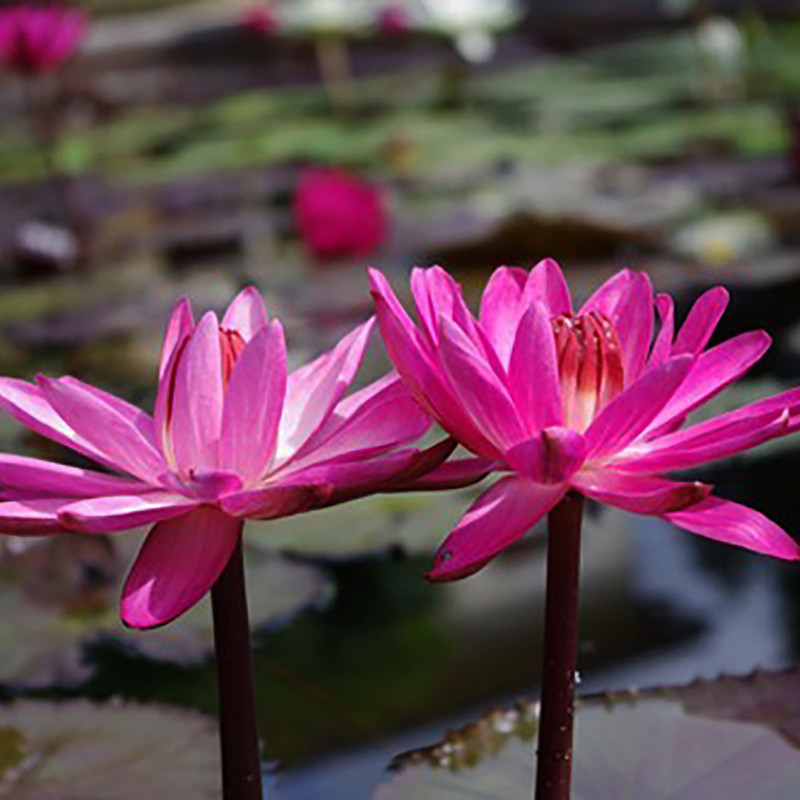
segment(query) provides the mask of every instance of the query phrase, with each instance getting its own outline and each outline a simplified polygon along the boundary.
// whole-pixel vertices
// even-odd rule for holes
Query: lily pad
[[[800,671],[771,674],[757,673],[749,677],[699,681],[686,687],[622,693],[583,700],[577,708],[573,800],[668,800],[717,800],[746,797],[756,800],[794,800],[800,780]],[[375,793],[374,800],[456,800],[461,797],[512,800],[530,796],[534,779],[534,754],[538,720],[538,704],[524,701],[511,710],[493,712],[477,722],[447,736],[441,744],[401,756],[394,762],[395,776]]]
[[[170,800],[175,797],[190,800],[219,797],[219,761],[215,725],[211,720],[195,712],[165,707],[114,703],[99,705],[84,701],[58,703],[19,701],[0,709],[0,796],[22,800],[132,800],[145,797],[151,800]]]
[[[192,664],[209,656],[214,642],[209,598],[163,629],[141,633],[123,628],[118,616],[119,596],[127,568],[140,539],[135,533],[112,537],[65,536],[24,543],[22,549],[5,551],[0,560],[0,602],[5,610],[0,621],[0,640],[4,656],[0,661],[0,681],[33,685],[77,683],[91,676],[92,666],[83,659],[83,645],[102,637],[150,658]],[[248,545],[246,549],[246,569],[252,630],[284,624],[303,609],[324,605],[332,595],[332,582],[318,567],[294,562]]]
[[[476,491],[472,488],[440,494],[385,495],[372,497],[324,510],[261,524],[251,522],[249,530],[251,537],[262,547],[299,556],[336,560],[372,555],[396,548],[407,554],[418,554],[434,551],[467,508]]]

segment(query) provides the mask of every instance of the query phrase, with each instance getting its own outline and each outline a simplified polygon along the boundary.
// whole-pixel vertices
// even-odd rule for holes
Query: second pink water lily
[[[211,588],[237,546],[245,518],[272,519],[327,506],[383,489],[395,489],[443,462],[455,446],[447,441],[423,452],[408,446],[427,430],[431,422],[394,373],[345,397],[363,357],[374,321],[356,328],[331,351],[288,375],[283,331],[278,321],[269,321],[260,294],[248,288],[230,305],[221,323],[211,311],[195,324],[188,300],[178,304],[170,320],[164,343],[154,415],[74,378],[38,378],[35,384],[8,378],[0,379],[0,406],[28,428],[112,470],[112,474],[0,453],[0,531],[23,536],[62,532],[107,533],[154,523],[125,584],[122,601],[122,619],[134,628],[162,625],[190,608]]]
[[[413,271],[411,283],[419,325],[408,316],[382,274],[371,271],[372,288],[385,345],[407,386],[444,429],[479,457],[470,466],[476,471],[492,469],[507,473],[477,500],[439,550],[430,577],[435,580],[455,579],[475,572],[527,531],[571,490],[634,513],[661,517],[693,533],[784,559],[799,559],[800,548],[786,532],[759,512],[712,494],[712,487],[701,483],[668,479],[662,475],[728,456],[800,428],[800,389],[791,390],[686,428],[687,416],[740,377],[766,352],[771,340],[764,331],[749,332],[707,348],[728,301],[728,291],[718,286],[701,296],[676,334],[673,300],[667,295],[654,296],[648,276],[625,270],[608,280],[579,310],[575,310],[561,269],[548,259],[531,271],[500,267],[488,282],[477,319],[466,308],[459,285],[441,268]],[[656,331],[656,309],[661,323]]]

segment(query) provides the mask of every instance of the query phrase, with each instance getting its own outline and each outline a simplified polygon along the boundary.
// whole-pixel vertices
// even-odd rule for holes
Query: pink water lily
[[[647,275],[624,270],[607,281],[575,312],[562,271],[549,259],[530,271],[504,267],[495,271],[486,288],[477,320],[466,307],[459,286],[440,268],[413,270],[411,283],[419,324],[410,319],[382,274],[371,271],[371,283],[381,330],[390,356],[409,389],[447,431],[477,456],[464,470],[492,469],[507,473],[477,500],[440,548],[429,578],[446,581],[473,573],[522,536],[572,489],[592,499],[638,514],[657,516],[696,534],[784,559],[800,558],[800,547],[780,528],[757,511],[713,495],[708,484],[667,479],[663,474],[729,456],[800,428],[800,389],[794,389],[686,428],[687,416],[744,374],[768,350],[770,338],[763,330],[742,334],[710,348],[706,347],[728,303],[728,291],[717,286],[699,298],[676,335],[673,302],[666,294],[655,297]],[[656,333],[654,309],[661,325]]]
[[[9,69],[27,75],[37,75],[55,70],[74,53],[86,31],[87,15],[80,10],[63,8],[58,6],[30,6],[20,5],[0,10],[0,61]]]
[[[210,311],[195,325],[189,301],[182,300],[174,310],[165,335],[154,415],[72,377],[38,378],[35,384],[8,378],[0,379],[0,405],[25,426],[113,470],[113,474],[0,453],[0,531],[23,536],[59,532],[106,533],[154,523],[125,584],[122,599],[122,618],[130,627],[147,628],[164,624],[193,606],[212,586],[239,541],[245,518],[272,519],[326,506],[383,489],[395,489],[443,462],[455,446],[449,441],[423,451],[406,446],[426,431],[431,422],[394,373],[345,397],[361,361],[373,326],[372,320],[356,328],[329,352],[287,375],[285,339],[279,321],[269,321],[260,294],[247,288],[233,301],[221,322]]]

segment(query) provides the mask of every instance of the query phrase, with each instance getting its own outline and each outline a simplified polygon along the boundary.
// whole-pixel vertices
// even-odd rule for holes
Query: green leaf
[[[721,678],[713,682],[699,681],[687,687],[620,693],[584,700],[578,706],[572,800],[726,800],[731,797],[758,800],[794,800],[800,780],[800,671],[771,674],[758,673],[746,678]],[[449,734],[441,744],[401,756],[394,764],[396,775],[375,794],[373,800],[456,800],[460,798],[510,800],[531,796],[539,704],[524,702],[509,710],[495,712],[457,732]]]
[[[98,705],[85,701],[58,703],[19,701],[0,709],[0,768],[4,768],[0,789],[0,796],[22,800],[132,800],[211,799],[219,796],[219,760],[215,725],[211,720],[194,712],[164,707],[114,703]],[[12,762],[7,758],[8,747],[17,759]]]

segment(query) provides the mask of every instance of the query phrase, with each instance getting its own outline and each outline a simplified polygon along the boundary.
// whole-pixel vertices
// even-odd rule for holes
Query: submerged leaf
[[[219,797],[219,762],[215,726],[211,720],[196,713],[174,708],[115,703],[99,705],[84,701],[53,703],[33,701],[18,701],[0,709],[0,797],[19,800],[133,800],[144,798],[151,800],[198,800]]]
[[[615,694],[581,701],[576,719],[575,760],[572,797],[576,800],[722,800],[745,797],[761,800],[794,800],[800,781],[800,755],[796,749],[800,727],[800,671],[773,674],[759,673],[749,677],[697,682],[687,687]],[[457,800],[461,798],[509,800],[530,796],[535,776],[534,757],[539,704],[521,703],[512,710],[493,713],[457,732],[449,734],[441,744],[401,756],[395,762],[396,775],[376,793],[373,800]]]
[[[121,585],[141,537],[131,533],[113,537],[61,536],[45,540],[23,541],[20,550],[6,551],[0,559],[0,600],[5,612],[0,618],[0,644],[4,655],[0,662],[0,682],[34,684],[77,683],[91,676],[91,666],[83,660],[82,645],[102,636],[151,658],[191,663],[207,657],[214,643],[209,598],[164,629],[142,632],[125,629],[119,620],[118,608]],[[326,574],[314,566],[293,562],[248,545],[245,551],[250,617],[253,630],[285,623],[301,610],[325,604],[332,594],[332,585]]]

